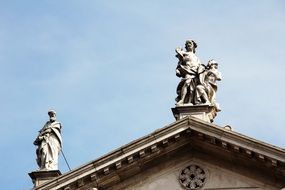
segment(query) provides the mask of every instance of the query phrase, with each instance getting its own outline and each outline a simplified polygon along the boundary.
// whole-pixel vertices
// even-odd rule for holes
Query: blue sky
[[[29,189],[33,186],[28,173],[36,169],[34,140],[38,131],[48,119],[47,110],[53,108],[57,110],[57,119],[63,123],[62,135],[64,140],[63,149],[71,167],[75,168],[131,141],[175,121],[170,109],[175,105],[176,89],[179,79],[174,75],[177,62],[174,49],[179,46],[184,46],[185,39],[192,38],[198,43],[197,54],[204,63],[213,58],[219,62],[219,68],[223,75],[223,80],[219,84],[217,99],[222,109],[214,122],[221,126],[229,124],[238,132],[278,146],[285,147],[284,118],[285,96],[285,55],[284,51],[285,37],[285,3],[281,0],[246,0],[233,1],[223,0],[213,1],[209,0],[195,1],[101,1],[87,0],[79,1],[74,0],[64,1],[47,0],[39,1],[2,1],[0,3],[0,110],[1,118],[0,122],[1,132],[0,144],[1,158],[0,170],[1,186],[6,189]],[[68,169],[60,156],[60,169],[64,174]]]

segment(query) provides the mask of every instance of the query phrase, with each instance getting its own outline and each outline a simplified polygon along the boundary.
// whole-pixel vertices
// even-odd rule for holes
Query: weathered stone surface
[[[175,118],[177,120],[181,119],[185,117],[192,116],[208,122],[212,122],[216,115],[216,109],[214,106],[206,105],[194,105],[192,106],[183,106],[172,108],[172,111]]]
[[[191,105],[195,104],[195,94],[194,90],[196,89],[197,84],[199,69],[202,65],[200,59],[196,56],[195,52],[197,47],[197,45],[195,41],[191,39],[185,41],[185,47],[186,51],[185,51],[181,48],[176,48],[175,50],[177,54],[176,55],[176,56],[179,60],[176,69],[176,74],[177,76],[182,78],[180,82],[177,87],[177,95],[178,95],[176,99],[177,103],[176,104],[177,106],[181,106],[186,104]]]
[[[31,178],[33,182],[34,186],[35,187],[39,186],[44,183],[49,181],[61,175],[61,172],[58,170],[51,170],[49,171],[34,171],[30,173],[29,174],[29,175]]]
[[[218,64],[214,59],[209,60],[207,65],[202,64],[200,60],[195,53],[197,46],[196,42],[191,39],[186,41],[185,46],[185,51],[181,48],[176,48],[176,56],[179,60],[176,69],[176,75],[181,78],[181,80],[177,87],[176,107],[187,106],[187,107],[195,105],[207,105],[211,106],[215,108],[215,112],[219,112],[220,110],[219,104],[216,102],[217,82],[222,79],[222,76],[218,69]]]
[[[56,113],[54,110],[50,110],[48,113],[50,120],[46,122],[46,123],[42,129],[40,130],[38,135],[34,142],[34,145],[38,146],[36,151],[37,159],[36,159],[40,170],[46,171],[51,170],[57,170],[58,168],[58,159],[59,153],[61,149],[62,144],[61,131],[61,123],[57,122],[56,119]]]
[[[271,190],[280,189],[285,186],[285,150],[256,140],[223,128],[197,118],[189,116],[178,120],[174,123],[163,128],[159,129],[148,135],[119,148],[108,154],[96,160],[90,162],[68,173],[34,188],[34,190],[61,190],[65,188],[72,190],[88,190],[94,188],[101,190],[121,190],[132,189],[137,190],[162,189],[181,190],[185,189],[179,180],[180,175],[182,170],[191,165],[196,165],[202,168],[205,172],[206,177],[205,182],[201,189],[234,188],[246,189],[244,188]]]
[[[273,186],[267,185],[259,181],[254,180],[254,178],[249,178],[240,174],[231,171],[231,168],[227,169],[218,166],[210,163],[206,160],[202,160],[194,158],[190,155],[182,157],[177,157],[169,161],[148,169],[141,173],[131,178],[113,186],[106,190],[170,190],[196,189],[200,189],[196,187],[190,188],[189,185],[187,189],[179,180],[179,178],[181,171],[190,165],[196,165],[202,168],[205,172],[205,182],[200,188],[207,189],[239,189],[241,190],[248,189],[271,190],[280,189]],[[189,183],[193,182],[195,180],[189,180]]]

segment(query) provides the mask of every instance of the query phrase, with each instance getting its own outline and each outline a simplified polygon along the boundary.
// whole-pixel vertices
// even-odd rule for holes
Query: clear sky
[[[186,39],[191,38],[198,43],[197,54],[204,63],[213,58],[219,62],[219,68],[223,75],[223,80],[219,84],[217,99],[222,109],[214,122],[221,126],[229,124],[238,132],[274,145],[285,147],[284,123],[285,93],[285,2],[281,0],[219,0],[143,1],[49,0],[34,1],[26,0],[1,0],[0,5],[0,110],[1,118],[0,123],[1,131],[0,146],[1,158],[0,169],[1,189],[22,190],[30,189],[33,185],[27,173],[37,169],[35,151],[36,147],[32,144],[39,130],[48,119],[47,111],[51,108],[56,109],[58,120],[63,123],[62,135],[64,140],[63,149],[71,167],[75,168],[131,141],[175,121],[170,108],[175,105],[176,87],[180,79],[175,76],[176,61],[174,48],[184,45]],[[61,155],[59,169],[64,173],[68,170]]]

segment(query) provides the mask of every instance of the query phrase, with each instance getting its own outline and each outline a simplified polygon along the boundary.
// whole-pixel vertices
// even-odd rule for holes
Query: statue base
[[[188,116],[192,116],[203,120],[209,122],[213,122],[213,120],[217,114],[217,110],[215,106],[209,105],[185,105],[181,106],[178,106],[172,109],[173,114],[176,120],[178,120]]]
[[[29,175],[31,178],[33,182],[35,188],[36,187],[40,185],[57,177],[61,175],[61,172],[58,170],[42,171],[38,170],[40,171],[34,171],[30,173],[29,174]]]

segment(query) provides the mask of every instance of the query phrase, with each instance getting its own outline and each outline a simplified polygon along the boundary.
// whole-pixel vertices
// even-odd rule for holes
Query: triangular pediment
[[[180,190],[189,188],[194,185],[198,190],[199,184],[199,176],[194,176],[197,169],[201,169],[203,172],[200,173],[201,176],[200,181],[204,183],[201,185],[201,189],[208,190],[212,189],[213,190],[229,190],[233,189],[240,190],[250,189],[253,190],[270,188],[273,189],[273,187],[265,187],[264,184],[244,176],[223,168],[215,165],[210,164],[207,162],[194,158],[189,160],[185,157],[181,159],[180,158],[178,163],[174,161],[165,163],[157,167],[151,168],[146,170],[142,173],[135,176],[130,180],[115,185],[109,188],[111,190],[115,189],[132,190],[163,190],[167,189],[176,190]],[[181,171],[192,168],[190,167],[194,167],[193,174],[193,179],[188,179],[192,176],[190,175],[181,176]]]
[[[183,182],[179,182],[180,172],[187,167],[195,164],[205,170],[205,178],[206,182],[200,187],[211,190],[222,188],[227,189],[243,188],[246,189],[280,189],[285,186],[285,150],[262,142],[254,139],[193,117],[185,117],[163,128],[159,129],[148,135],[119,148],[108,154],[100,158],[90,162],[76,169],[40,186],[34,189],[97,189],[163,189],[155,186],[159,184],[166,184],[165,180],[177,185],[172,188],[165,186],[164,189],[183,189]],[[149,187],[143,186],[143,184],[149,185]]]

